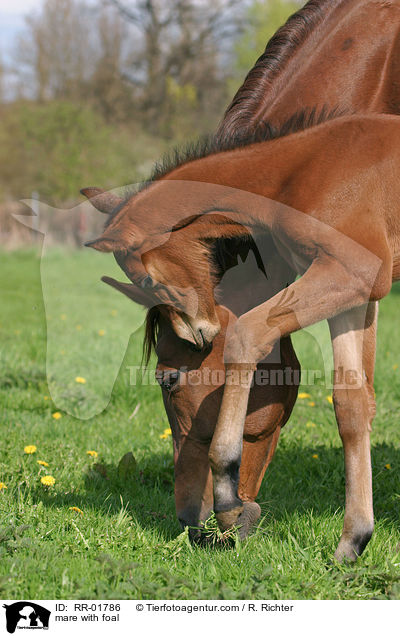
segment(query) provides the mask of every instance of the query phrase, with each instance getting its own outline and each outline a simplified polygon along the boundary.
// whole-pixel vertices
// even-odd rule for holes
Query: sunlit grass
[[[127,367],[140,359],[140,338],[132,337],[116,378],[108,407],[103,413],[87,420],[76,419],[52,401],[46,369],[46,328],[40,283],[39,258],[32,252],[18,252],[1,256],[2,300],[0,323],[0,429],[2,440],[0,459],[0,593],[3,598],[227,598],[320,598],[337,599],[400,598],[400,533],[398,512],[400,500],[400,369],[400,336],[397,330],[400,295],[396,289],[381,305],[376,381],[378,411],[372,436],[376,531],[362,558],[355,566],[333,564],[332,557],[343,523],[344,483],[343,457],[331,402],[331,390],[323,383],[301,386],[302,396],[282,434],[275,457],[266,474],[258,499],[262,509],[261,521],[254,534],[244,544],[234,540],[221,549],[214,520],[209,522],[210,543],[204,547],[192,546],[175,518],[171,437],[158,386],[129,386]],[[129,302],[115,292],[106,308],[110,315],[97,329],[88,330],[84,320],[81,330],[72,329],[66,347],[74,348],[83,331],[88,351],[112,336],[126,341],[133,330]],[[330,347],[326,326],[317,326],[318,342],[308,333],[296,335],[296,350],[305,369],[321,369]],[[55,280],[68,271],[79,277],[93,273],[87,252],[68,254],[57,252],[52,256]],[[71,393],[90,400],[91,376],[78,371],[71,375]],[[63,308],[63,324],[78,313],[79,299],[72,294],[69,307]],[[93,316],[100,307],[95,293],[84,298]],[[114,266],[105,256],[104,274]],[[121,461],[131,450],[134,458]],[[101,368],[95,377],[101,381]]]

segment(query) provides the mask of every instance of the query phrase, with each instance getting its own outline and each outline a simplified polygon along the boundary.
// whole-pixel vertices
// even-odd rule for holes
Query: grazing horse
[[[249,74],[228,109],[216,135],[216,142],[234,138],[238,141],[247,139],[266,121],[276,127],[290,117],[297,108],[327,105],[329,109],[339,105],[340,110],[367,112],[400,112],[400,99],[396,77],[399,65],[397,52],[399,47],[398,28],[400,3],[396,1],[384,2],[353,0],[312,0],[290,18],[271,40],[265,51]],[[186,503],[179,494],[180,486],[176,483],[177,514],[184,524],[198,526],[205,516],[193,512],[210,508],[213,504],[209,494],[204,493],[205,505],[197,488],[191,494],[185,489]],[[240,300],[240,312],[235,305],[231,288],[221,299],[238,315],[250,309],[260,301],[260,293],[265,295],[265,285],[257,271],[259,285],[252,285],[250,303],[243,300],[247,287],[236,280],[236,295]],[[195,386],[179,386],[179,399],[190,404],[187,415],[204,413],[200,406],[211,388],[200,383]],[[121,207],[124,202],[95,188],[87,188],[84,192],[101,211],[110,212]],[[186,367],[192,352],[177,342],[176,355],[172,356],[173,336],[168,351],[168,364],[171,371]],[[294,402],[292,395],[295,388],[291,384],[279,388],[279,403],[285,410],[284,422],[288,419]],[[281,342],[285,352],[282,362],[294,369],[298,368],[298,362],[289,337]],[[282,259],[276,258],[272,267],[276,277],[281,279],[281,289],[287,284],[286,265]],[[176,420],[174,411],[178,393],[170,391],[167,410],[170,421]],[[216,422],[220,402],[214,400],[214,413],[209,406],[203,427],[207,428],[207,419]],[[205,453],[199,453],[197,462],[203,471],[209,466]],[[268,417],[274,417],[273,411],[269,411],[265,424],[265,430],[274,430],[274,423]],[[158,348],[159,366],[164,369],[164,346]],[[202,364],[212,368],[208,352],[202,352]],[[148,332],[159,323],[152,310]],[[221,347],[224,335],[216,335],[214,346]],[[190,480],[191,462],[186,467],[186,479]],[[374,29],[366,29],[364,24],[374,24]],[[163,391],[164,395],[170,385],[166,382]],[[175,456],[179,446],[175,440]],[[185,510],[192,510],[186,518]],[[275,424],[280,427],[279,418]]]
[[[205,538],[200,529],[213,510],[213,492],[212,477],[208,454],[222,397],[225,375],[223,355],[227,326],[236,316],[225,307],[217,306],[216,310],[221,328],[208,352],[190,346],[175,334],[168,320],[168,313],[163,317],[163,306],[156,306],[157,301],[148,289],[117,281],[107,276],[103,280],[139,304],[150,308],[147,318],[146,339],[148,354],[154,346],[158,361],[156,372],[156,377],[161,387],[164,404],[172,432],[174,448],[175,484],[175,498],[177,517],[183,527],[188,526],[191,539],[200,542]],[[300,367],[288,338],[283,338],[275,347],[274,353],[266,360],[257,365],[258,380],[251,390],[243,437],[243,450],[238,491],[243,504],[243,510],[238,521],[240,538],[244,538],[261,514],[260,507],[255,501],[265,472],[273,456],[279,437],[281,429],[288,420],[297,396],[300,374]],[[263,285],[268,297],[281,288],[272,275]],[[284,270],[280,264],[280,273]]]
[[[131,197],[111,219],[101,237],[90,244],[103,252],[114,252],[118,262],[134,284],[143,286],[166,307],[174,333],[204,350],[222,329],[214,299],[216,280],[213,258],[213,242],[222,238],[249,241],[250,237],[269,237],[271,250],[275,249],[293,271],[290,285],[245,314],[227,329],[223,360],[232,380],[226,379],[220,412],[208,454],[213,476],[214,508],[220,528],[225,530],[235,525],[244,508],[238,490],[244,423],[247,410],[251,379],[258,362],[268,356],[280,338],[324,319],[329,320],[336,371],[344,370],[346,381],[335,379],[333,397],[339,432],[344,446],[346,481],[346,505],[343,531],[335,557],[353,559],[363,551],[373,531],[372,486],[369,437],[375,409],[373,382],[376,336],[377,301],[389,293],[392,281],[400,278],[400,215],[398,210],[400,158],[400,119],[389,115],[342,117],[300,130],[285,130],[268,141],[230,148],[202,147],[189,159],[187,155],[158,175],[158,180]]]

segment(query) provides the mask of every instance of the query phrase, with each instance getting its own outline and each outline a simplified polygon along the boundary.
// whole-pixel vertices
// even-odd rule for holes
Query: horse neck
[[[395,70],[394,62],[397,58],[398,23],[400,4],[397,0],[386,2],[377,2],[373,0],[316,0],[310,2],[291,18],[269,43],[266,50],[249,74],[227,110],[218,132],[221,137],[248,130],[253,130],[261,122],[267,120],[275,125],[281,124],[299,108],[326,107],[332,109],[339,106],[341,111],[356,112],[398,112],[397,102],[387,99],[387,89]],[[375,25],[368,29],[364,25]]]
[[[295,134],[265,142],[242,147],[232,151],[217,153],[188,163],[176,169],[166,177],[164,181],[188,183],[188,192],[193,188],[191,200],[195,202],[193,209],[195,215],[203,214],[202,223],[197,227],[204,235],[207,231],[207,221],[208,215],[203,212],[215,208],[228,219],[237,224],[241,224],[250,230],[267,229],[272,220],[275,208],[282,199],[283,184],[294,174],[299,163],[304,163],[311,154],[314,147],[320,143],[316,131],[322,131],[322,125]],[[232,233],[220,238],[229,238],[240,235],[240,230],[234,229]],[[210,215],[210,225],[215,222]]]

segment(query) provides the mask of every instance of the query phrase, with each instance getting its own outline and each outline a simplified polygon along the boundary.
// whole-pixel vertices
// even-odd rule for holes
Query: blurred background
[[[57,208],[70,208],[83,200],[78,191],[82,186],[95,185],[108,189],[136,182],[148,176],[153,162],[170,147],[214,130],[237,89],[275,31],[303,2],[274,0],[0,0],[0,246],[11,249],[35,242],[34,233],[13,219],[12,213],[28,213],[20,199],[39,199]],[[72,219],[66,213],[46,219],[46,238],[56,244],[79,245],[81,229],[85,224],[84,211]]]

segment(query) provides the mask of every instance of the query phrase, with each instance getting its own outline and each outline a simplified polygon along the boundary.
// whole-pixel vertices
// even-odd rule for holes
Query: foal
[[[369,435],[374,412],[373,379],[375,347],[376,302],[390,291],[392,280],[400,278],[400,218],[398,213],[400,156],[400,123],[397,117],[385,116],[344,117],[266,142],[219,152],[209,148],[158,175],[158,180],[131,198],[114,214],[102,236],[90,244],[99,251],[113,251],[121,267],[134,283],[146,286],[163,303],[168,302],[169,320],[176,334],[204,350],[221,329],[214,299],[215,281],[212,248],[214,239],[239,237],[248,242],[250,234],[272,237],[272,244],[292,270],[292,281],[289,287],[239,318],[227,335],[224,354],[227,371],[249,370],[248,378],[226,383],[220,412],[209,452],[214,488],[214,507],[221,530],[234,526],[243,509],[238,489],[243,431],[252,374],[258,362],[270,354],[279,338],[324,319],[329,319],[336,369],[352,370],[352,384],[334,385],[334,404],[345,455],[346,485],[346,506],[343,532],[335,556],[353,559],[362,552],[372,533],[373,519]]]

